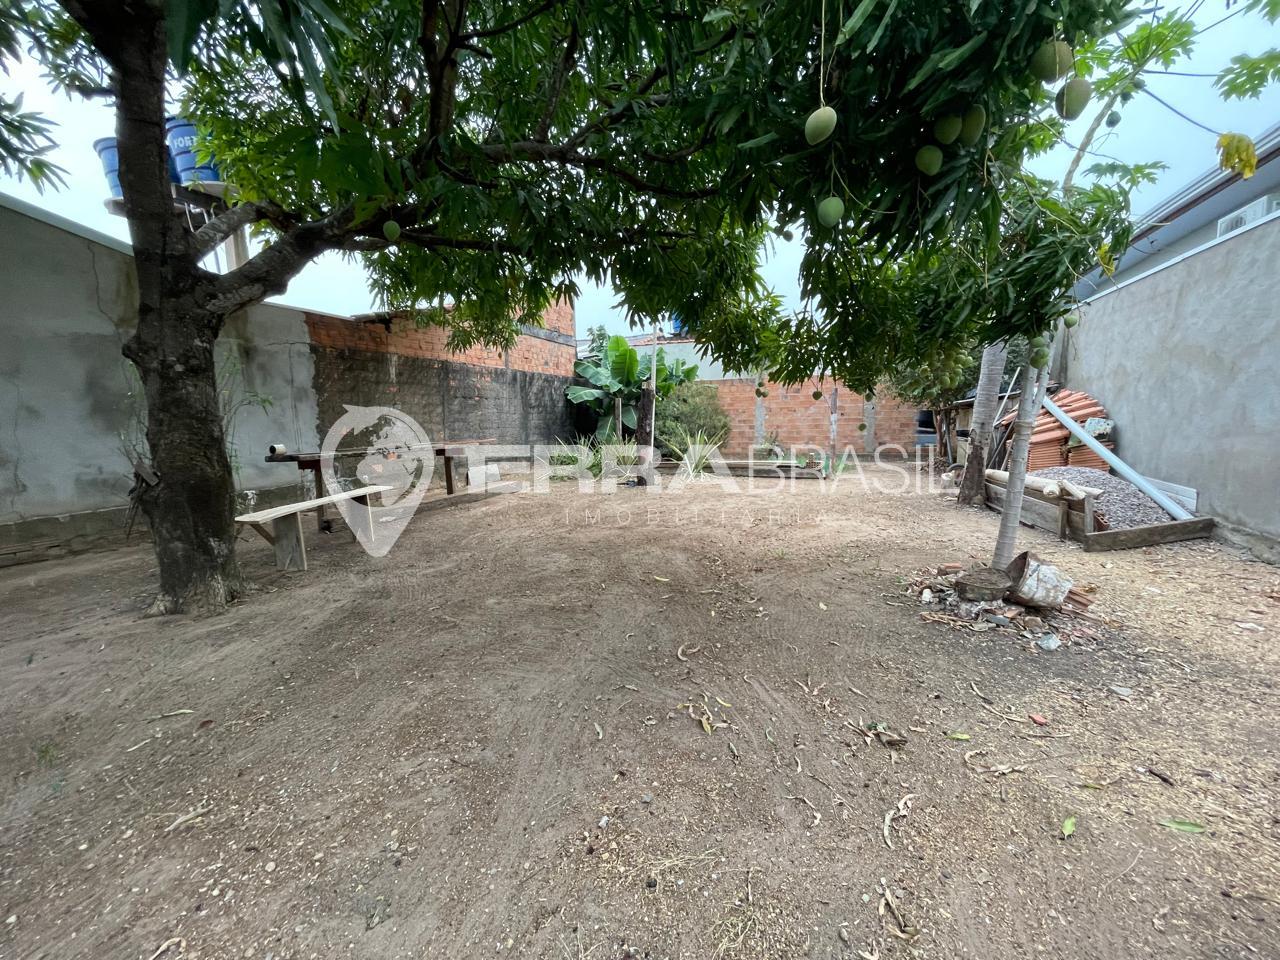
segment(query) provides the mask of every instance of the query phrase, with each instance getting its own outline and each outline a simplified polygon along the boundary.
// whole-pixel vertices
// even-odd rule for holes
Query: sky
[[[40,194],[27,182],[0,175],[0,190],[96,230],[127,241],[126,221],[106,211],[103,200],[109,195],[92,141],[114,133],[114,113],[108,105],[51,93],[37,66],[25,61],[0,78],[0,95],[24,94],[24,109],[39,111],[60,124],[55,132],[60,145],[49,158],[68,171],[67,186]],[[1150,97],[1140,96],[1123,109],[1122,123],[1095,141],[1094,149],[1128,162],[1162,161],[1168,166],[1156,184],[1143,186],[1134,194],[1133,210],[1140,215],[1217,165],[1215,137],[1177,117]],[[1257,136],[1280,121],[1280,85],[1273,85],[1256,100],[1221,101],[1208,78],[1153,74],[1148,80],[1148,89],[1193,118],[1215,129]],[[329,253],[304,269],[277,300],[298,307],[345,315],[379,309],[367,288],[360,265]],[[1236,53],[1257,53],[1280,44],[1280,29],[1259,16],[1239,13],[1203,33],[1193,57],[1175,67],[1182,72],[1216,74]],[[789,243],[778,238],[761,266],[764,277],[791,309],[800,306],[797,270],[804,250],[801,236]],[[602,322],[611,333],[630,332],[614,292],[582,282],[583,294],[576,303],[578,335]],[[1030,164],[1034,174],[1059,180],[1070,162],[1072,149],[1062,146]],[[1198,19],[1205,28],[1225,16],[1224,2],[1207,2]],[[1066,140],[1077,143],[1093,113],[1089,112],[1066,128]]]

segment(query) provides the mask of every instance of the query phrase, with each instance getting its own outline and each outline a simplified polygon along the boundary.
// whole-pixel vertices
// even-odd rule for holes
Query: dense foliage
[[[575,365],[575,374],[588,381],[589,385],[574,384],[566,388],[566,397],[573,403],[586,405],[597,417],[596,438],[623,437],[626,430],[635,431],[639,418],[639,404],[643,401],[645,388],[653,385],[658,401],[667,398],[679,384],[692,382],[697,374],[697,365],[688,365],[682,360],[667,361],[663,348],[657,347],[655,376],[655,356],[647,351],[642,355],[621,336],[613,336],[608,339],[600,356],[581,359]],[[621,424],[616,422],[620,408]]]
[[[723,439],[729,432],[729,418],[720,403],[716,387],[708,383],[685,382],[676,385],[669,395],[659,399],[656,408],[654,433],[658,444],[666,455],[673,456],[687,449],[686,438],[699,436]]]
[[[270,202],[265,229],[285,240],[308,224],[338,219],[330,246],[363,252],[377,288],[392,306],[432,307],[423,317],[439,321],[449,300],[454,344],[510,342],[517,321],[532,321],[554,297],[575,293],[575,276],[612,282],[635,317],[648,319],[677,308],[690,328],[723,356],[743,360],[757,352],[763,323],[775,319],[755,267],[761,239],[773,223],[800,227],[809,239],[800,277],[816,313],[844,327],[869,269],[867,247],[902,253],[945,237],[975,215],[993,238],[1000,212],[988,162],[1020,150],[1009,124],[1026,116],[1040,95],[1026,65],[1045,39],[1103,34],[1127,16],[1122,0],[1055,0],[1011,9],[1001,1],[824,4],[821,0],[682,4],[416,2],[359,0],[224,5],[169,1],[183,23],[168,34],[193,43],[186,108],[207,130],[220,163],[248,199]],[[976,144],[947,146],[937,175],[923,174],[912,161],[940,118],[978,106],[987,118]],[[866,319],[840,357],[855,381],[873,380],[903,345],[888,328]],[[805,118],[822,102],[839,116],[832,135],[813,146],[804,137]],[[845,215],[833,228],[818,222],[816,207],[827,196],[839,196]],[[289,46],[290,27],[318,37],[312,45]],[[250,28],[257,22],[278,27],[270,36]]]

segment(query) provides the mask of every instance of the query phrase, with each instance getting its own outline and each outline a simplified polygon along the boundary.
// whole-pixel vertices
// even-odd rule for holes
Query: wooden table
[[[295,463],[300,471],[312,470],[315,480],[315,490],[318,496],[324,492],[323,473],[323,463],[344,456],[363,456],[365,451],[351,450],[332,453],[308,452],[269,454],[263,459],[270,463]],[[470,446],[495,443],[495,438],[463,439],[429,444],[434,456],[443,458],[446,490],[447,496],[455,493],[453,462],[455,457],[465,456],[465,448]],[[328,530],[322,507],[318,509],[320,530]]]

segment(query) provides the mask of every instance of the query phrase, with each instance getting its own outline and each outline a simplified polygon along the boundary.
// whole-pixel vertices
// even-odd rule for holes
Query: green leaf
[[[624,386],[632,384],[636,381],[639,367],[639,357],[637,351],[627,342],[625,337],[617,335],[610,338],[606,346],[606,356],[603,360],[608,367],[612,379]]]
[[[1174,818],[1169,820],[1160,821],[1160,825],[1182,832],[1199,834],[1205,832],[1206,828],[1204,825],[1197,822],[1181,819]]]
[[[165,21],[168,57],[180,76],[186,73],[199,29],[217,14],[218,0],[166,0]]]
[[[1229,66],[1223,69],[1213,83],[1225,98],[1257,98],[1269,84],[1280,81],[1280,49],[1273,48],[1257,56],[1239,55],[1232,58]]]
[[[875,49],[888,26],[897,6],[898,0],[891,0],[889,5],[876,31],[869,42],[866,47],[866,52],[870,53]]]
[[[874,8],[878,0],[862,0],[848,19],[844,23],[835,40],[835,46],[838,47],[847,42],[863,23]]]
[[[1061,835],[1063,839],[1069,838],[1075,833],[1077,824],[1077,816],[1073,814],[1069,816],[1062,822],[1061,829]]]
[[[571,385],[566,388],[566,396],[572,403],[583,403],[592,401],[605,399],[608,395],[605,391],[598,389],[585,387],[578,385]]]
[[[959,47],[934,53],[917,72],[903,89],[904,93],[913,89],[933,73],[947,71],[967,57],[986,42],[988,34],[985,30],[972,37]]]
[[[1274,23],[1280,19],[1280,0],[1247,0],[1243,5],[1244,9],[1251,12],[1259,12],[1271,22]]]
[[[767,144],[777,139],[780,135],[775,131],[752,139],[739,144],[737,149],[750,149]]]
[[[948,739],[959,741],[967,741],[971,740],[971,736],[966,733],[953,731],[946,734]]]
[[[574,369],[577,375],[585,378],[598,385],[601,385],[610,379],[609,374],[606,370],[597,364],[587,360],[580,360],[575,363]]]

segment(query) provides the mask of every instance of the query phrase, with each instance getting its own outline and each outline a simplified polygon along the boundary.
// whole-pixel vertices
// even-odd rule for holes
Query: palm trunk
[[[1035,417],[1041,405],[1040,371],[1028,364],[1021,371],[1019,401],[1013,436],[1013,441],[1005,499],[992,564],[994,568],[1004,570],[1015,557],[1021,505],[1025,487],[1026,470],[1031,436]]]
[[[985,501],[985,472],[1007,352],[1007,345],[1003,342],[989,344],[983,352],[969,435],[969,450],[957,500],[960,505],[979,506]]]
[[[133,246],[139,293],[138,327],[122,351],[139,369],[147,405],[147,435],[151,465],[159,480],[141,493],[139,502],[150,524],[159,568],[160,592],[150,610],[154,613],[173,613],[194,605],[217,611],[238,592],[240,580],[234,554],[234,481],[226,452],[214,366],[214,344],[224,317],[200,303],[195,291],[200,274],[183,226],[174,214],[168,176],[164,129],[165,39],[163,18],[135,24],[121,37],[116,51],[117,119],[121,182]]]

